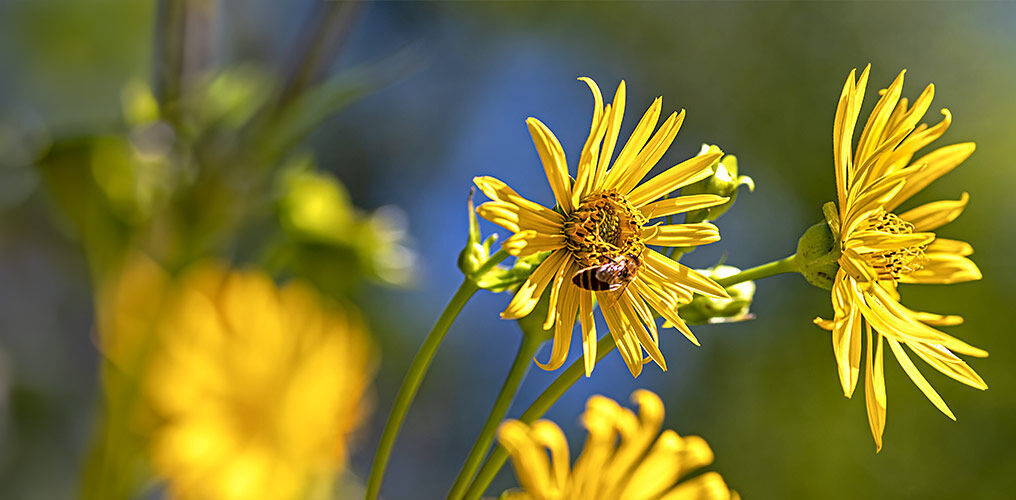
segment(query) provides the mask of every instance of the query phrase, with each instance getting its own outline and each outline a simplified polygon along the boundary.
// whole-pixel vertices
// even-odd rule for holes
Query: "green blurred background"
[[[668,109],[687,109],[685,126],[661,165],[670,165],[695,153],[703,142],[720,144],[757,183],[719,222],[723,240],[688,256],[688,263],[704,268],[727,254],[727,263],[743,267],[786,256],[805,227],[820,220],[820,205],[834,196],[831,156],[831,120],[843,81],[850,69],[873,64],[864,114],[900,69],[908,68],[904,95],[913,98],[931,81],[937,93],[926,121],[937,123],[942,106],[951,109],[955,123],[937,145],[974,140],[979,148],[967,162],[923,192],[915,203],[972,194],[966,213],[941,233],[974,243],[983,281],[946,287],[906,287],[904,300],[915,309],[961,314],[968,321],[947,331],[992,353],[972,363],[991,388],[984,394],[923,369],[959,418],[952,423],[929,403],[891,359],[886,361],[889,407],[884,450],[875,455],[861,394],[849,401],[841,396],[828,334],[811,324],[812,317],[830,314],[829,296],[794,275],[759,282],[752,322],[697,327],[701,349],[669,333],[660,341],[671,371],[649,368],[635,381],[614,353],[548,414],[564,428],[576,450],[584,437],[577,420],[588,394],[601,393],[623,401],[637,387],[652,388],[667,402],[669,428],[707,438],[717,456],[714,468],[746,498],[1012,498],[1016,493],[1016,339],[1010,332],[1016,268],[1009,261],[1015,241],[1012,161],[1016,134],[1016,3],[512,3],[380,3],[361,6],[330,70],[339,72],[401,53],[413,61],[393,79],[322,123],[303,144],[346,185],[354,205],[370,210],[393,205],[403,211],[417,259],[417,278],[409,290],[365,284],[350,294],[363,306],[383,352],[375,409],[350,464],[354,475],[365,477],[388,409],[410,358],[460,277],[454,260],[465,239],[464,201],[473,175],[495,175],[536,200],[552,199],[523,122],[536,115],[554,130],[574,160],[588,130],[591,98],[576,76],[592,76],[608,95],[622,78],[629,84],[627,129],[658,94]],[[155,5],[133,1],[4,1],[0,2],[0,497],[24,499],[72,498],[99,404],[88,264],[32,165],[41,149],[65,137],[101,133],[121,118],[121,91],[128,81],[151,78]],[[450,331],[400,436],[383,491],[387,498],[440,498],[448,489],[496,395],[517,344],[517,326],[496,317],[510,297],[482,292]],[[315,12],[313,2],[197,1],[209,12],[203,64],[215,69],[246,63],[272,71],[286,71],[289,53]],[[516,416],[555,375],[533,368],[510,415]],[[515,483],[506,469],[491,494]]]

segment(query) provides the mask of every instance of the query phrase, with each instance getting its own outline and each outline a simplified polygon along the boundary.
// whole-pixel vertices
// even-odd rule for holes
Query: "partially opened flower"
[[[665,407],[659,397],[650,391],[638,390],[631,397],[640,406],[638,415],[603,396],[594,396],[589,399],[582,421],[589,433],[584,448],[572,467],[566,439],[559,427],[550,421],[542,420],[530,426],[512,419],[503,423],[498,434],[499,441],[509,451],[520,488],[507,493],[505,498],[513,500],[595,500],[599,499],[722,500],[739,497],[730,491],[718,473],[708,472],[682,482],[680,480],[713,461],[713,452],[702,438],[695,436],[682,437],[671,430],[660,431]]]
[[[968,202],[966,193],[958,200],[930,202],[897,215],[894,211],[914,194],[964,161],[975,149],[973,142],[944,146],[914,160],[915,153],[942,135],[951,123],[950,111],[943,109],[944,120],[934,126],[918,125],[933,98],[934,86],[929,84],[911,107],[901,93],[905,73],[901,72],[875,105],[852,155],[852,139],[869,73],[869,65],[856,82],[854,71],[847,79],[839,101],[833,131],[835,176],[837,188],[838,221],[833,223],[842,253],[832,290],[833,320],[815,319],[818,325],[832,332],[832,342],[844,394],[850,398],[855,388],[861,365],[862,338],[866,339],[865,392],[869,422],[877,448],[881,448],[886,412],[886,396],[883,369],[883,345],[887,343],[905,372],[936,407],[955,420],[947,405],[916,368],[904,346],[941,373],[970,386],[986,390],[986,383],[954,353],[983,357],[988,354],[935,328],[958,324],[963,318],[911,310],[900,303],[899,283],[945,284],[980,279],[981,274],[976,265],[966,257],[973,253],[969,243],[937,237],[932,231],[957,218]]]
[[[326,484],[344,467],[349,436],[365,414],[364,395],[372,374],[372,354],[362,324],[353,311],[328,304],[308,287],[294,283],[279,289],[268,276],[257,272],[230,272],[216,265],[201,265],[184,276],[160,328],[159,339],[145,384],[145,394],[160,422],[152,438],[152,460],[154,471],[166,480],[172,499],[303,499],[314,484]]]
[[[652,220],[725,203],[728,198],[710,194],[663,198],[674,191],[713,174],[709,167],[723,155],[720,151],[696,156],[673,167],[645,182],[641,182],[672,143],[683,121],[685,112],[672,113],[654,134],[662,110],[662,97],[655,100],[611,165],[625,107],[625,85],[622,80],[611,103],[604,106],[599,88],[589,78],[580,78],[590,86],[595,100],[591,130],[578,162],[576,176],[572,179],[562,146],[548,128],[534,117],[526,120],[557,203],[553,210],[522,197],[500,180],[490,177],[476,177],[475,184],[492,200],[478,207],[479,215],[515,233],[502,245],[512,256],[523,257],[539,252],[552,252],[521,287],[501,316],[505,318],[521,318],[532,312],[543,292],[550,286],[550,305],[544,328],[554,328],[554,345],[548,362],[539,366],[549,370],[561,367],[567,356],[577,313],[581,324],[586,374],[590,375],[596,359],[596,335],[593,317],[594,294],[600,305],[611,333],[630,371],[637,377],[646,359],[643,352],[666,370],[665,361],[658,347],[658,333],[653,310],[668,320],[693,342],[699,343],[677,313],[678,306],[690,301],[694,293],[727,298],[724,288],[648,246],[695,246],[719,241],[720,235],[713,224],[666,224]]]

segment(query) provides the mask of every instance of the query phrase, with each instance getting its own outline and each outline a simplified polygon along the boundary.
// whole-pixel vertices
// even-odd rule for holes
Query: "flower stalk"
[[[449,328],[470,298],[479,290],[479,286],[474,280],[467,276],[453,296],[424,341],[412,362],[400,388],[381,437],[368,480],[365,498],[371,500],[378,496],[386,467],[396,438],[402,423],[436,352]],[[477,271],[477,275],[481,276],[508,257],[507,251],[501,250],[489,257]]]
[[[448,498],[455,500],[461,499],[482,461],[495,437],[499,425],[503,420],[532,362],[532,359],[540,345],[548,338],[544,335],[524,331],[516,356],[503,385],[484,425],[449,493]]]
[[[544,415],[560,397],[582,377],[585,372],[584,362],[581,358],[574,362],[552,382],[517,420],[526,424],[531,424]],[[498,446],[485,461],[464,496],[465,500],[475,500],[479,499],[504,464],[508,457],[508,451],[502,446]],[[616,348],[616,344],[611,334],[606,334],[598,340],[596,364]]]

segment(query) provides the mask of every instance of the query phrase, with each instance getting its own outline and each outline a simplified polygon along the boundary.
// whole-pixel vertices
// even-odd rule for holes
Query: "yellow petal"
[[[563,287],[566,283],[566,279],[575,273],[570,271],[578,267],[571,258],[567,263],[559,267],[550,284],[550,293],[548,307],[548,312],[542,327],[545,331],[553,328],[557,318],[557,312]]]
[[[564,217],[560,214],[537,203],[531,201],[523,197],[510,188],[507,184],[493,177],[487,176],[480,176],[473,179],[475,185],[486,195],[493,200],[506,202],[516,205],[521,209],[531,212],[535,216],[541,217],[549,223],[558,225],[564,221]]]
[[[550,358],[546,364],[536,361],[537,365],[547,371],[559,369],[566,360],[569,350],[574,327],[580,289],[565,282],[561,287],[554,326],[554,339]]]
[[[567,163],[564,151],[554,134],[539,120],[531,117],[527,119],[527,124],[535,146],[541,159],[544,169],[557,203],[566,213],[571,212],[574,208],[571,203],[571,189]]]
[[[873,344],[871,327],[867,327],[867,346],[865,377],[865,398],[869,425],[876,444],[876,452],[880,452],[886,419],[886,409],[884,387],[884,382],[879,389],[875,384],[876,378],[883,381],[881,351],[882,337],[878,337],[878,351],[877,364],[873,368],[872,352],[875,348]],[[881,398],[877,397],[881,389]]]
[[[891,211],[935,180],[950,171],[968,158],[975,151],[975,143],[969,142],[942,147],[922,157],[914,162],[915,165],[927,165],[925,169],[909,177],[904,188],[885,204],[885,211]]]
[[[968,193],[963,193],[960,200],[946,200],[928,203],[903,213],[900,218],[914,225],[914,231],[931,231],[940,227],[956,219],[962,212],[970,199]]]
[[[729,197],[723,197],[711,194],[698,194],[664,199],[650,203],[640,208],[641,213],[648,219],[650,219],[672,215],[694,210],[702,209],[720,205],[729,201]]]
[[[891,337],[885,337],[892,351],[904,370],[915,384],[935,406],[952,420],[956,420],[954,415],[939,395],[926,380],[913,363],[900,345],[899,342]]]
[[[912,311],[911,315],[917,320],[930,325],[937,326],[955,326],[963,323],[963,319],[961,316],[951,315],[942,315],[924,312]]]
[[[594,96],[594,110],[589,135],[581,153],[575,182],[572,195],[573,204],[577,206],[584,195],[591,191],[596,171],[600,145],[609,121],[610,109],[609,105],[604,110],[602,97],[599,88],[594,81],[586,77],[578,78],[588,85]]]
[[[864,163],[865,159],[877,148],[886,134],[885,127],[891,114],[895,108],[901,94],[906,70],[902,70],[880,99],[871,113],[859,139],[855,159],[855,163]]]
[[[970,256],[973,252],[973,248],[969,243],[957,240],[948,239],[937,237],[926,250],[926,253],[939,253],[956,255],[961,256]]]
[[[617,303],[618,298],[611,298],[606,301],[600,299],[601,309],[611,334],[621,354],[633,377],[637,377],[641,372],[643,364],[641,350],[634,338],[634,334],[629,331],[627,320],[621,313]],[[598,297],[605,295],[601,292]]]
[[[606,174],[602,188],[612,188],[616,187],[619,179],[625,175],[629,166],[634,158],[640,153],[656,126],[662,109],[662,97],[658,97],[652,104],[636,126],[628,141],[619,154],[612,167]]]
[[[651,358],[654,361],[665,371],[667,370],[666,366],[666,362],[659,348],[657,339],[654,339],[646,330],[647,325],[652,325],[655,329],[655,324],[650,318],[648,322],[645,318],[636,312],[635,303],[637,299],[630,290],[625,289],[623,298],[619,301],[619,305],[630,326],[630,331],[634,333],[635,337]]]
[[[565,246],[565,239],[564,235],[549,235],[538,233],[535,231],[528,230],[517,233],[502,243],[502,247],[511,255],[518,257],[522,257],[545,251],[554,250],[561,248]]]
[[[603,144],[599,156],[595,175],[589,191],[599,190],[602,185],[616,145],[619,133],[625,107],[626,89],[625,82],[622,80],[619,84],[612,102],[610,111],[606,114],[608,118],[608,122]]]
[[[922,268],[904,275],[900,279],[900,283],[949,284],[978,280],[982,278],[982,274],[974,262],[962,256],[944,253],[926,253],[926,258]]]
[[[716,242],[720,240],[718,228],[710,223],[695,223],[691,224],[660,225],[643,228],[642,237],[645,244],[674,247],[681,246],[697,246]]]
[[[615,186],[619,193],[627,194],[640,183],[645,176],[659,161],[672,143],[681,127],[685,116],[684,109],[679,113],[672,113],[640,153],[624,171],[617,181]]]
[[[859,231],[853,233],[850,239],[844,243],[844,248],[853,250],[859,253],[879,253],[916,247],[929,244],[935,239],[934,233],[926,232],[922,233],[892,234],[879,231]]]
[[[906,344],[926,362],[941,373],[969,386],[985,391],[989,387],[978,374],[963,361],[943,347],[915,342]]]
[[[678,304],[666,298],[657,292],[660,288],[656,283],[649,284],[649,280],[645,276],[641,276],[630,284],[640,296],[648,302],[651,307],[658,313],[672,326],[676,328],[684,334],[688,340],[697,346],[701,344],[677,313]]]
[[[652,270],[679,285],[704,295],[715,298],[730,298],[725,289],[706,276],[679,263],[651,249],[647,249],[645,253],[647,254],[646,263]]]
[[[730,491],[720,475],[714,471],[711,471],[680,483],[673,489],[661,497],[660,500],[727,500],[733,498],[732,492]]]
[[[534,443],[549,450],[551,458],[551,472],[555,486],[562,489],[566,487],[570,468],[570,456],[567,442],[563,433],[557,425],[545,420],[535,422],[530,430],[530,437]]]
[[[540,297],[552,278],[566,262],[568,255],[567,250],[562,249],[554,252],[535,269],[528,279],[524,282],[501,315],[502,319],[516,319],[526,316],[534,309]]]
[[[552,481],[550,473],[550,464],[545,453],[535,443],[529,436],[530,428],[523,423],[515,420],[507,420],[498,428],[498,440],[508,452],[520,484],[526,491],[552,491]],[[541,421],[549,425],[554,425],[552,422]]]
[[[943,118],[939,123],[930,128],[923,124],[917,127],[914,131],[893,154],[892,164],[908,164],[916,152],[942,136],[949,127],[951,123],[952,117],[948,109],[943,108],[941,111]]]
[[[640,185],[628,194],[628,201],[636,207],[640,207],[686,185],[705,179],[712,175],[710,165],[723,155],[720,153],[713,153],[693,157],[669,169]]]
[[[534,213],[507,202],[491,201],[477,207],[477,213],[485,219],[499,225],[512,232],[516,232],[527,230],[533,230],[545,234],[561,234],[561,223],[552,223],[541,217],[535,215]]]
[[[593,315],[593,296],[592,292],[582,290],[579,295],[579,317],[581,325],[583,345],[583,355],[585,374],[586,378],[590,376],[596,363],[597,349],[597,339],[595,323],[595,319]]]
[[[845,207],[848,184],[848,175],[851,162],[851,142],[855,123],[859,109],[852,109],[853,95],[855,91],[855,77],[856,69],[852,69],[843,86],[834,117],[833,138],[834,170],[835,180],[838,196],[838,207]]]

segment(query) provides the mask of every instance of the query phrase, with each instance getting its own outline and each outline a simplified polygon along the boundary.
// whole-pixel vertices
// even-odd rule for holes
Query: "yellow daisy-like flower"
[[[160,421],[152,438],[152,462],[155,472],[165,479],[173,499],[301,499],[313,488],[326,484],[344,467],[348,437],[365,414],[364,396],[372,373],[372,353],[361,321],[350,311],[327,304],[308,287],[296,283],[278,288],[267,275],[257,272],[230,272],[217,265],[201,265],[185,274],[160,326],[159,345],[153,356],[144,387],[150,405]]]
[[[548,363],[537,363],[547,371],[561,367],[567,356],[577,313],[581,324],[586,375],[590,375],[596,359],[596,336],[593,314],[594,294],[621,354],[634,377],[650,358],[666,370],[665,360],[658,347],[658,335],[653,309],[697,345],[698,341],[677,314],[678,305],[690,302],[694,293],[727,299],[725,290],[710,279],[648,246],[696,246],[720,240],[717,228],[709,223],[665,225],[651,220],[724,203],[729,198],[708,194],[660,199],[675,190],[711,176],[710,167],[723,153],[701,154],[677,165],[645,182],[641,182],[672,143],[684,119],[684,111],[672,113],[654,134],[662,110],[662,97],[654,101],[609,169],[618,138],[625,104],[625,84],[622,80],[611,103],[604,106],[600,90],[591,79],[581,78],[591,88],[595,102],[590,133],[581,154],[574,180],[570,175],[563,148],[550,130],[536,118],[526,120],[557,203],[553,210],[522,197],[503,182],[491,177],[478,177],[473,181],[491,200],[476,209],[481,216],[515,233],[502,244],[509,254],[521,257],[539,252],[552,251],[519,290],[501,316],[508,319],[522,318],[532,312],[545,288],[550,287],[550,305],[544,328],[554,328],[554,344]]]
[[[861,364],[862,337],[866,337],[865,390],[868,419],[878,450],[881,446],[886,414],[886,396],[883,372],[883,339],[909,377],[937,408],[955,421],[953,413],[914,365],[903,345],[944,375],[976,388],[987,389],[985,382],[954,353],[983,357],[988,354],[933,327],[959,324],[963,318],[915,311],[902,306],[897,288],[898,283],[946,284],[981,279],[977,266],[966,257],[974,251],[968,243],[936,237],[932,231],[955,219],[966,206],[969,197],[965,192],[959,200],[932,202],[897,215],[892,212],[917,192],[964,161],[975,149],[973,142],[943,146],[913,161],[916,152],[942,135],[951,123],[951,113],[943,108],[944,119],[935,126],[917,125],[931,104],[935,86],[929,84],[911,107],[901,95],[905,72],[901,72],[874,107],[852,155],[852,139],[871,65],[856,80],[854,70],[848,77],[838,103],[833,132],[834,158],[839,223],[838,236],[842,253],[832,290],[833,320],[815,319],[816,324],[832,332],[832,343],[844,394],[849,398],[855,389]]]
[[[498,432],[499,441],[509,452],[521,489],[508,492],[505,498],[512,500],[594,500],[598,499],[723,500],[739,497],[730,491],[718,473],[709,472],[678,484],[681,478],[713,461],[713,453],[705,440],[696,436],[682,437],[671,430],[661,431],[665,406],[657,395],[647,390],[637,390],[631,397],[640,406],[638,415],[603,396],[594,396],[589,399],[582,421],[589,433],[584,449],[571,468],[567,442],[560,428],[551,421],[541,420],[530,426],[512,419],[503,423]]]

